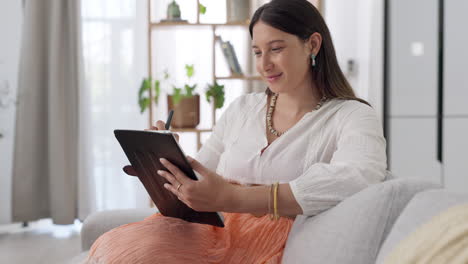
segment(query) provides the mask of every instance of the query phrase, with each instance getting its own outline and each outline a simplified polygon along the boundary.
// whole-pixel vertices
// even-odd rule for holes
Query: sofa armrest
[[[144,209],[135,209],[117,210],[113,210],[98,212],[92,214],[86,218],[83,224],[81,232],[81,240],[82,250],[84,251],[88,250],[97,238],[104,233],[112,229],[125,224],[141,221],[145,218],[157,212],[155,208],[146,208]]]

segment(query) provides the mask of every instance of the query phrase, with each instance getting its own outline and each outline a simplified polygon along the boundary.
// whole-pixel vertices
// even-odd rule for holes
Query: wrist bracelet
[[[273,202],[274,210],[273,215],[275,220],[277,220],[279,219],[278,208],[278,190],[279,184],[277,181],[274,185],[273,196]]]
[[[273,192],[272,194],[273,190],[273,184],[271,184],[269,189],[268,198],[268,211],[270,218],[270,220],[273,220],[274,219],[273,214],[271,208],[271,203]]]

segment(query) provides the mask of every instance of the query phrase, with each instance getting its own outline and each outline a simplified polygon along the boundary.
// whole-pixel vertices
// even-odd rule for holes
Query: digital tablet
[[[151,131],[129,130],[114,130],[115,135],[130,163],[135,170],[140,180],[161,214],[165,216],[179,218],[189,222],[213,225],[213,226],[224,227],[222,216],[216,212],[198,212],[192,209],[179,200],[178,197],[164,187],[168,180],[156,173],[159,169],[169,171],[160,163],[159,158],[165,158],[176,166],[190,178],[194,180],[198,180],[187,159],[172,133],[169,131]]]

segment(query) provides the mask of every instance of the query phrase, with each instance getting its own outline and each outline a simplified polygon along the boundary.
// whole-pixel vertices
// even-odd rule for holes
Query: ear
[[[313,54],[317,55],[320,50],[322,42],[322,37],[320,33],[316,32],[310,36],[308,40],[306,40],[306,44],[308,48],[309,54]]]

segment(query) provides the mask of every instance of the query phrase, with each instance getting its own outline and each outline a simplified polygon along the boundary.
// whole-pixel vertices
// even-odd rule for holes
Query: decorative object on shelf
[[[170,20],[180,20],[181,18],[181,13],[179,5],[177,4],[175,0],[174,0],[168,5],[167,14],[167,19]]]
[[[250,5],[249,0],[228,0],[226,1],[227,13],[227,23],[238,23],[240,22],[247,23],[250,17]]]
[[[175,0],[174,0],[168,5],[167,12],[167,18],[160,21],[163,22],[176,22],[187,23],[187,20],[182,20],[181,17],[181,13],[179,5],[177,4]]]
[[[215,81],[213,85],[208,85],[208,88],[205,94],[206,95],[206,99],[210,104],[212,98],[214,102],[214,107],[215,109],[219,109],[223,107],[225,99],[225,96],[224,85],[220,85]]]
[[[238,59],[233,46],[229,41],[223,41],[221,37],[219,36],[216,37],[219,42],[224,56],[227,62],[232,76],[242,76],[243,74],[242,70],[239,63]]]
[[[186,83],[183,88],[178,88],[173,85],[173,95],[167,95],[168,111],[174,110],[174,114],[172,122],[172,128],[195,128],[199,124],[200,114],[200,96],[194,93],[197,86],[197,84],[190,85]],[[190,81],[191,78],[194,74],[194,65],[185,65],[186,75]]]

